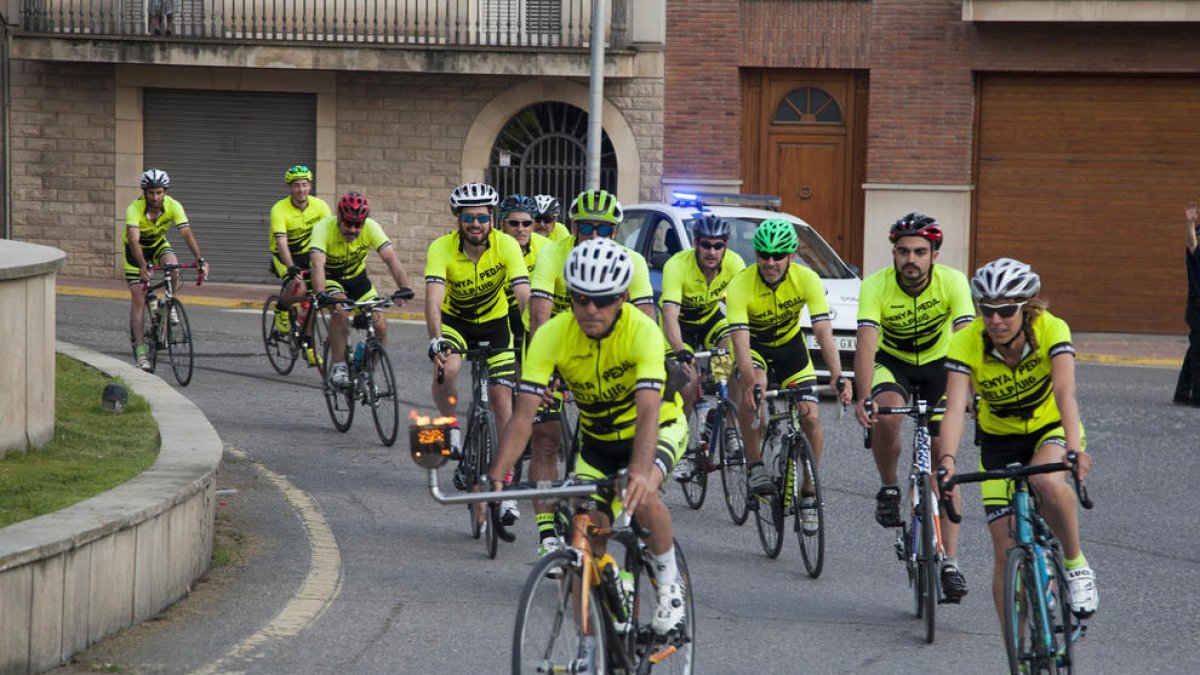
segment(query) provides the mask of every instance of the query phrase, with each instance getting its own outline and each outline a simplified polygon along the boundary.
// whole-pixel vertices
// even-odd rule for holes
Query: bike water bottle
[[[1045,597],[1046,608],[1053,611],[1056,607],[1056,602],[1055,595],[1052,590],[1052,586],[1054,579],[1055,568],[1049,549],[1043,547],[1042,552],[1043,563],[1046,574],[1046,582],[1044,591]]]
[[[360,341],[356,346],[354,356],[354,362],[356,369],[361,369],[363,363],[363,359],[365,348],[365,343]]]
[[[612,613],[618,624],[623,624],[627,622],[628,618],[621,586],[619,568],[614,558],[606,552],[599,562],[602,578],[602,585]]]
[[[305,323],[310,306],[310,302],[306,300],[301,302],[297,313],[297,323],[302,326]]]
[[[626,631],[633,625],[634,595],[634,579],[632,573],[627,570],[621,569],[618,574],[626,618],[624,628]]]

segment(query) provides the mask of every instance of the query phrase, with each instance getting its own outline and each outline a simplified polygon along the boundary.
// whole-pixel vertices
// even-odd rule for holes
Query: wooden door
[[[747,191],[781,196],[783,211],[799,216],[815,228],[846,261],[861,265],[862,253],[862,167],[861,132],[864,120],[860,82],[853,73],[764,71],[748,73],[744,81],[745,123],[743,172]]]

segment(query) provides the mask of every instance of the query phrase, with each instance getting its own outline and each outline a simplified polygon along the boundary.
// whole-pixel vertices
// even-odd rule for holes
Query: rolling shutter
[[[315,166],[316,126],[316,95],[302,94],[146,89],[144,93],[144,159],[146,166],[164,169],[172,178],[170,194],[183,204],[202,252],[213,268],[212,281],[263,282],[277,279],[269,269],[269,210],[274,203],[288,194],[282,180],[284,170],[295,163]],[[185,263],[192,257],[174,228],[169,238]]]
[[[980,103],[974,262],[978,265],[1005,255],[1031,264],[1040,275],[1053,312],[1081,331],[1182,333],[1186,291],[1183,204],[1197,195],[1196,175],[1200,172],[1200,78],[1038,75],[988,75],[983,77]]]

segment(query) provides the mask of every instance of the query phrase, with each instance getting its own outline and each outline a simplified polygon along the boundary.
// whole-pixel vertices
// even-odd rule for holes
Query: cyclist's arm
[[[180,233],[195,259],[201,266],[200,272],[202,276],[207,277],[209,272],[209,264],[204,260],[197,242],[195,238],[191,226],[180,228]]]
[[[834,341],[831,321],[827,318],[813,323],[812,329],[830,372],[830,381],[838,398],[841,399],[843,395],[842,390],[838,389],[838,384],[842,379],[841,357]]]
[[[539,296],[530,298],[530,318],[529,337],[526,339],[531,341],[532,337],[541,326],[550,319],[554,305],[552,300]]]
[[[502,433],[496,459],[491,468],[490,477],[493,484],[502,483],[506,474],[515,464],[523,452],[530,438],[533,419],[542,400],[540,395],[523,391],[518,395],[512,414]]]
[[[523,313],[529,302],[530,298],[530,287],[528,283],[520,283],[512,286],[513,293],[518,303],[518,309]]]
[[[276,254],[282,264],[286,267],[292,267],[294,263],[290,251],[288,237],[286,233],[278,233],[274,235],[276,244]]]
[[[662,312],[662,328],[666,338],[673,351],[677,352],[685,349],[679,322],[680,306],[672,303],[664,303],[661,308]]]
[[[940,426],[940,437],[942,453],[939,464],[947,469],[947,478],[954,475],[956,457],[964,428],[965,413],[971,389],[970,375],[956,370],[950,370],[947,374],[946,396],[947,398],[945,414]]]
[[[143,250],[140,244],[140,228],[134,225],[127,225],[126,233],[126,237],[135,262],[144,281],[149,280],[149,273]]]
[[[872,422],[867,418],[863,404],[870,395],[872,389],[876,350],[878,345],[879,329],[873,326],[859,324],[857,331],[857,339],[854,363],[855,385],[857,395],[856,416],[860,424],[865,427],[870,426]]]
[[[314,293],[320,293],[325,290],[326,280],[325,268],[326,256],[325,252],[319,249],[310,249],[310,279]]]
[[[1053,393],[1059,411],[1068,450],[1075,450],[1081,456],[1079,476],[1081,481],[1085,479],[1090,466],[1090,457],[1086,457],[1082,450],[1082,442],[1080,430],[1080,421],[1076,394],[1075,361],[1073,353],[1064,352],[1051,357],[1051,374]]]
[[[445,284],[435,281],[427,281],[425,296],[425,318],[429,338],[437,338],[442,336],[442,324],[441,307],[445,292]]]
[[[393,245],[387,244],[380,248],[378,252],[381,258],[388,267],[395,282],[399,288],[410,288],[406,272],[396,253]]]
[[[658,418],[662,400],[661,394],[657,389],[641,388],[636,390],[634,395],[637,414],[635,424],[635,432],[632,452],[628,468],[629,480],[624,500],[630,512],[636,514],[637,507],[658,488],[663,480],[654,462],[659,430]]]

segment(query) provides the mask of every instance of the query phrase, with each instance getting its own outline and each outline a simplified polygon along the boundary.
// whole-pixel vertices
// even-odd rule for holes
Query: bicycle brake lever
[[[946,484],[945,477],[947,472],[944,466],[937,469],[937,480],[939,499],[948,517],[953,523],[957,524],[961,523],[961,515],[956,510],[954,506],[953,501],[946,492]]]

